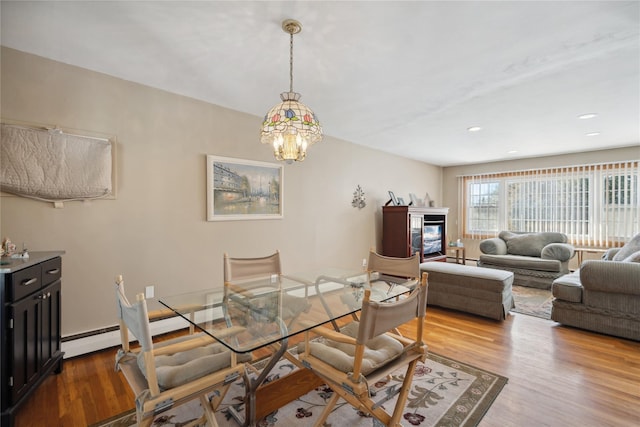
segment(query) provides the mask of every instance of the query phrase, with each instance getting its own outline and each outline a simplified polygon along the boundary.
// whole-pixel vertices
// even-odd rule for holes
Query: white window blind
[[[468,238],[479,239],[496,236],[502,230],[525,232],[555,231],[567,234],[572,243],[582,246],[607,247],[621,245],[640,231],[640,201],[638,196],[639,176],[639,161],[631,161],[601,164],[583,165],[463,176],[459,176],[459,225],[463,228],[458,232]]]

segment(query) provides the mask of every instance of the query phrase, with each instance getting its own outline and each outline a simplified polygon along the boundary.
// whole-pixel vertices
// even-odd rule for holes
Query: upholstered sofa
[[[478,267],[492,268],[510,271],[514,273],[514,285],[525,286],[550,290],[553,280],[561,276],[569,273],[568,263],[575,253],[574,247],[569,243],[566,234],[551,232],[529,233],[517,233],[506,231],[501,231],[498,237],[482,240],[479,247],[481,252],[477,263]]]
[[[621,248],[613,248],[607,251],[601,260],[585,260],[577,271],[554,280],[552,288],[553,298],[551,319],[566,325],[629,339],[640,341],[640,233]]]

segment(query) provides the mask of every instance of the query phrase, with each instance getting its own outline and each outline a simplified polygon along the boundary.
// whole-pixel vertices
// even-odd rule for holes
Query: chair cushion
[[[213,343],[208,345],[177,353],[170,355],[160,355],[155,358],[157,382],[161,389],[170,389],[192,381],[196,379],[225,368],[231,366],[231,352],[219,343]],[[144,359],[142,352],[138,356],[138,365],[142,372],[145,373]],[[174,343],[177,341],[182,341],[186,338],[181,337],[180,339],[160,343],[160,345],[168,345],[164,343]]]
[[[388,363],[402,354],[403,350],[403,345],[397,340],[386,335],[381,335],[371,339],[366,344],[362,364],[361,372],[365,376]],[[323,361],[337,369],[343,372],[348,373],[353,371],[355,347],[354,345],[340,343],[327,339],[323,341],[314,341],[310,342],[310,351],[313,356]],[[358,332],[359,322],[353,321],[341,329],[342,334],[355,338]],[[304,343],[301,343],[299,350],[304,352]]]

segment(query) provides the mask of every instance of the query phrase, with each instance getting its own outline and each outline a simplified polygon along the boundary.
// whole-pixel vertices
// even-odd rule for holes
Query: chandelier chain
[[[293,92],[293,33],[290,33],[290,92]]]

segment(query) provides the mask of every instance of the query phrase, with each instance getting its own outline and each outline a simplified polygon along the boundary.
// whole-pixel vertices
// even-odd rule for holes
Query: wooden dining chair
[[[116,356],[116,369],[122,372],[136,397],[136,422],[138,426],[150,426],[157,414],[192,400],[198,398],[204,411],[203,416],[189,425],[202,425],[205,420],[212,426],[217,426],[214,412],[224,397],[230,385],[239,378],[245,379],[245,365],[239,361],[235,354],[204,333],[194,334],[154,343],[150,330],[147,304],[143,294],[138,294],[135,303],[130,303],[125,295],[123,276],[118,276],[115,282],[118,319],[120,327],[121,347]],[[138,340],[139,348],[133,350],[130,344],[129,331]],[[243,332],[243,327],[226,329],[226,333],[231,335]]]
[[[245,258],[230,257],[228,254],[224,253],[224,286],[225,300],[232,295],[238,300],[255,301],[261,297],[264,301],[264,317],[266,321],[273,317],[278,317],[285,322],[292,322],[302,312],[310,308],[306,298],[292,295],[281,291],[281,273],[282,275],[279,250],[270,255],[261,257]],[[234,324],[228,320],[233,316],[229,313],[225,313],[229,327]],[[252,310],[253,315],[257,315],[254,303]],[[242,309],[241,302],[238,308]],[[276,308],[280,310],[275,312]]]
[[[373,250],[370,250],[368,259],[367,270],[371,286],[387,291],[393,288],[400,286],[404,287],[404,291],[408,291],[417,284],[420,273],[420,265],[419,254],[416,253],[410,257],[392,257],[379,254]]]
[[[255,279],[271,277],[273,275],[279,276],[282,272],[280,258],[280,254],[277,250],[273,254],[261,257],[247,257],[245,258],[231,257],[226,253],[224,255],[224,283],[239,282]]]
[[[419,254],[415,254],[410,257],[393,257],[381,255],[371,248],[369,255],[367,265],[367,273],[368,283],[371,288],[387,293],[392,291],[398,295],[395,299],[400,299],[401,295],[408,294],[415,286],[418,282],[419,270]],[[354,312],[350,315],[354,320],[359,321],[359,312]],[[339,329],[336,322],[332,321],[335,330]]]
[[[428,274],[424,273],[417,287],[405,298],[388,302],[376,302],[370,300],[371,290],[365,289],[360,319],[343,326],[339,332],[327,327],[317,327],[305,333],[305,342],[300,347],[299,360],[304,367],[311,370],[329,385],[333,393],[315,426],[323,426],[339,399],[342,398],[355,407],[370,414],[386,426],[401,426],[400,421],[412,381],[413,374],[418,361],[424,361],[427,355],[427,346],[423,341],[423,329],[427,298]],[[404,367],[404,381],[401,387],[390,393],[375,402],[368,385],[373,384]],[[409,321],[416,321],[415,335],[411,338],[400,336],[390,331]],[[387,412],[383,404],[397,395],[397,400],[392,412]],[[318,334],[323,340],[313,339]]]
[[[263,327],[267,330],[266,335],[275,334],[278,329],[280,336],[287,337],[287,328],[302,312],[311,308],[307,298],[289,294],[282,289],[281,284],[282,274],[279,250],[274,253],[263,257],[243,258],[231,257],[225,252],[224,257],[224,293],[223,314],[228,327],[233,327],[237,325],[246,326],[253,330]],[[260,371],[251,364],[245,365],[254,375],[250,377],[247,385],[246,418],[250,420],[257,411],[255,394],[259,386],[264,383],[272,369],[281,357],[286,354],[289,339],[285,338],[262,348],[268,350],[272,353],[263,359],[267,361]]]

